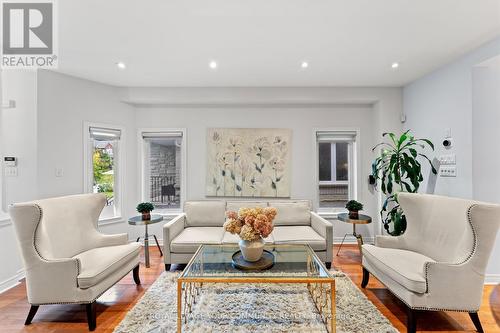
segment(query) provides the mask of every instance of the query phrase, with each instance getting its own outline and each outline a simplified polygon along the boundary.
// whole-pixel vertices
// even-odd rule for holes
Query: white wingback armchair
[[[45,304],[54,304],[71,303],[86,304],[89,329],[94,331],[96,324],[95,300],[129,272],[133,269],[135,282],[139,285],[139,263],[140,243],[128,243],[128,234],[104,235],[97,230],[97,221],[107,199],[101,194],[85,194],[40,200],[29,203],[13,204],[9,210],[17,235],[25,268],[28,301],[32,305],[25,324],[30,324],[39,306]]]
[[[374,245],[363,245],[362,250],[363,279],[362,288],[366,287],[370,272],[396,296],[408,306],[408,332],[416,332],[416,315],[418,310],[449,311],[457,311],[468,312],[478,331],[483,332],[477,313],[481,303],[486,266],[493,246],[500,223],[500,206],[461,199],[422,194],[400,193],[398,199],[407,219],[407,228],[405,233],[399,237],[385,236],[378,236]]]

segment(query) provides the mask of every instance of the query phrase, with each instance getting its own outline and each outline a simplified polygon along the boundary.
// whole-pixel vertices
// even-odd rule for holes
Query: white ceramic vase
[[[239,242],[239,246],[242,253],[244,259],[249,262],[256,262],[262,257],[264,245],[265,245],[265,241],[260,237],[260,238],[254,241],[240,240]]]

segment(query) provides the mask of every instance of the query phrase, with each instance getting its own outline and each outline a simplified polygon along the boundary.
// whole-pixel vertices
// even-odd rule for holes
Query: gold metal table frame
[[[271,284],[275,283],[284,284],[293,284],[295,283],[306,284],[312,300],[328,332],[332,333],[336,333],[335,284],[335,280],[330,274],[324,265],[314,252],[309,245],[304,245],[304,250],[311,254],[307,259],[307,276],[292,277],[288,276],[278,277],[280,276],[252,275],[244,276],[240,275],[208,276],[203,276],[203,264],[196,261],[197,256],[206,248],[212,245],[201,245],[183,271],[177,281],[177,332],[182,333],[182,325],[187,323],[188,316],[192,313],[193,307],[201,293],[203,285],[207,283],[240,283]],[[188,276],[185,274],[192,269],[193,265],[199,265],[199,274]],[[328,276],[322,277],[318,277],[312,276],[319,271],[318,264]],[[235,251],[239,248],[234,245],[214,245],[218,247],[233,247]],[[274,245],[276,250],[289,245]]]
[[[343,238],[341,242],[338,250],[336,255],[338,256],[346,238],[349,234],[356,238],[360,254],[362,251],[363,240],[361,234],[358,234],[356,230],[356,225],[370,224],[372,220],[370,216],[359,214],[359,218],[352,218],[346,213],[340,213],[337,217],[338,220],[347,223],[351,223],[353,229],[352,234],[346,233]]]

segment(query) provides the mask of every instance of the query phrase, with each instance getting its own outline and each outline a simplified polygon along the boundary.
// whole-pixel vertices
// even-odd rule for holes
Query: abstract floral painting
[[[232,128],[212,128],[207,130],[207,176],[206,195],[221,197],[290,197],[290,176],[291,136],[291,129],[262,129],[250,128],[246,129]]]

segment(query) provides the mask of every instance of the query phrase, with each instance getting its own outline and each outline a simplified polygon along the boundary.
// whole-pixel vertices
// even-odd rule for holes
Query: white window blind
[[[121,136],[121,131],[116,129],[103,128],[97,127],[90,127],[89,129],[91,138],[98,141],[108,141],[119,140]]]
[[[319,142],[354,142],[356,139],[356,132],[354,131],[320,131],[316,133],[318,143]]]
[[[171,132],[144,132],[142,133],[142,137],[146,139],[149,138],[178,138],[183,136],[183,133],[179,131],[175,131]]]

